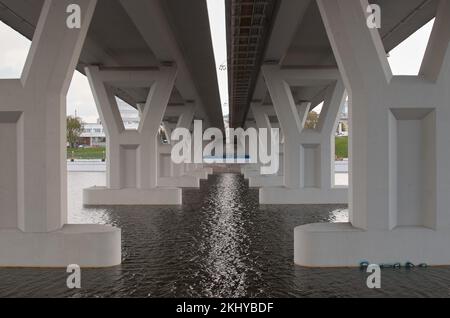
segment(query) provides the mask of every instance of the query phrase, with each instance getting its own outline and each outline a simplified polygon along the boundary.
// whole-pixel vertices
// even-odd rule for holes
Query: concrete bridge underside
[[[194,119],[201,119],[205,128],[212,126],[224,129],[206,1],[76,0],[39,0],[31,1],[1,0],[0,5],[0,19],[33,42],[21,78],[0,80],[0,145],[2,149],[0,157],[0,266],[66,266],[72,263],[89,267],[113,266],[121,263],[121,230],[108,226],[67,224],[65,140],[65,101],[68,88],[75,69],[87,75],[107,137],[107,187],[84,190],[84,203],[101,205],[118,204],[181,204],[181,187],[199,187],[199,179],[206,179],[211,170],[200,165],[188,164],[173,165],[170,160],[170,145],[161,144],[159,133],[162,124],[171,129],[178,127],[190,129]],[[125,129],[117,105],[116,96],[138,109],[140,116],[139,128],[134,131]],[[68,6],[73,4],[80,6],[81,27],[72,29],[67,26]]]
[[[447,87],[450,76],[450,2],[446,0],[382,0],[375,2],[382,7],[382,26],[380,30],[367,27],[369,1],[365,0],[247,0],[226,0],[227,17],[231,126],[278,127],[282,130],[282,169],[277,176],[260,176],[252,165],[243,169],[246,176],[259,179],[261,204],[302,204],[349,203],[350,222],[343,224],[314,224],[295,228],[295,263],[304,266],[357,266],[362,259],[377,263],[407,262],[450,265],[450,250],[446,247],[450,239],[450,138],[450,98]],[[0,0],[0,19],[33,41],[21,79],[0,80],[0,177],[0,266],[66,266],[72,263],[92,267],[117,265],[121,262],[120,230],[108,226],[67,225],[65,154],[65,99],[73,72],[77,69],[88,77],[108,139],[108,158],[107,187],[84,190],[84,201],[88,204],[181,204],[181,186],[194,187],[210,172],[201,165],[172,165],[168,159],[171,145],[161,145],[157,135],[162,122],[170,130],[177,127],[190,129],[195,118],[204,119],[204,126],[223,129],[223,125],[206,4],[204,0],[40,0],[32,1]],[[393,76],[385,54],[436,16],[436,20],[419,76]],[[333,180],[334,133],[338,114],[348,94],[350,111],[350,188],[335,187]],[[118,111],[115,95],[139,109],[141,120],[137,131],[125,130]],[[66,7],[74,3],[80,5],[83,19],[81,29],[67,29],[66,24]],[[318,125],[313,129],[305,128],[306,114],[319,105],[323,105]]]
[[[349,203],[349,224],[313,224],[295,228],[295,263],[304,266],[357,266],[363,260],[375,263],[415,262],[436,265],[450,264],[450,250],[445,247],[450,239],[450,200],[449,129],[450,98],[445,88],[449,77],[450,54],[449,1],[370,1],[365,0],[269,1],[236,1],[227,1],[227,13],[231,114],[231,125],[270,128],[277,122],[283,134],[282,154],[283,170],[276,176],[260,176],[257,167],[246,167],[243,172],[250,181],[260,185],[260,203],[267,204]],[[386,54],[434,17],[437,17],[418,76],[393,76]],[[348,94],[350,125],[349,147],[350,157],[349,189],[335,187],[333,181],[334,135],[339,109],[345,100]],[[368,28],[367,20],[372,12],[369,4],[378,4],[381,9],[381,29]],[[305,115],[319,104],[323,106],[316,129],[305,128]],[[340,74],[333,79],[334,71]]]

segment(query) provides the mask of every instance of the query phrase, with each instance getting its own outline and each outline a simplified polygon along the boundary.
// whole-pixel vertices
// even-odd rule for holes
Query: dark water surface
[[[179,207],[129,207],[87,208],[81,206],[81,190],[85,187],[104,184],[106,176],[102,173],[69,173],[69,207],[71,223],[91,223],[110,224],[122,228],[123,252],[123,264],[113,269],[82,269],[82,290],[68,290],[66,286],[67,275],[64,269],[0,269],[0,297],[30,297],[205,297],[376,297],[397,296],[401,297],[450,296],[450,267],[407,270],[382,270],[382,289],[376,291],[366,288],[367,274],[357,269],[305,269],[293,265],[293,228],[306,223],[346,221],[347,217],[346,206],[258,206],[258,191],[249,189],[242,176],[235,174],[212,175],[208,181],[202,182],[201,190],[185,190],[183,196],[185,204]]]

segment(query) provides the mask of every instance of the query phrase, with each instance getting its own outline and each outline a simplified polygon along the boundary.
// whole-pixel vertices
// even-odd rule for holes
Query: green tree
[[[319,114],[314,111],[310,111],[307,117],[307,119],[305,124],[305,128],[308,129],[315,129],[319,121]]]
[[[68,116],[67,119],[67,140],[71,148],[75,148],[77,144],[82,132],[83,132],[83,124],[81,119],[77,117],[72,116]]]

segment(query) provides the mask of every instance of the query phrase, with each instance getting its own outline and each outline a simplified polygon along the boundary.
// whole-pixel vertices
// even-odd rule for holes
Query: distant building
[[[230,127],[229,114],[224,114],[224,120],[225,136],[227,142],[228,142],[230,137],[230,133],[229,129]]]
[[[346,102],[344,107],[340,115],[336,132],[337,137],[338,136],[348,136],[349,130],[348,111],[348,102]]]
[[[102,124],[100,120],[95,123],[83,123],[83,131],[80,137],[79,144],[89,147],[106,147],[106,135]],[[125,129],[130,130],[137,130],[139,125],[140,118],[139,113],[137,110],[118,99],[118,105],[119,111],[123,120],[124,125]]]
[[[80,137],[79,142],[80,145],[88,146],[89,147],[104,147],[106,144],[106,136],[103,127],[100,123],[84,123],[83,126],[83,132]]]

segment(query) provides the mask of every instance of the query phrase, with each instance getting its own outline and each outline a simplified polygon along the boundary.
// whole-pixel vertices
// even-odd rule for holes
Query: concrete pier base
[[[304,189],[290,189],[283,187],[273,187],[271,188],[261,188],[259,191],[259,196],[260,204],[299,204],[301,201],[301,204],[348,204],[348,190],[346,187],[329,189],[312,188]]]
[[[245,179],[250,179],[251,177],[260,176],[261,174],[260,170],[260,166],[254,167],[255,166],[247,167],[241,168],[241,172],[243,175]]]
[[[184,188],[199,188],[200,186],[200,182],[199,178],[193,176],[187,175],[183,175],[185,176],[175,177],[162,177],[158,178],[158,187],[170,187],[177,188],[175,187]]]
[[[198,178],[202,180],[207,180],[209,175],[213,174],[213,172],[212,168],[197,168],[197,169],[190,171],[186,172],[186,175],[191,176]]]
[[[425,263],[432,266],[446,265],[450,264],[450,253],[447,247],[450,240],[450,229],[434,230],[422,227],[400,227],[393,230],[370,230],[366,231],[355,228],[349,223],[341,223],[331,224],[326,223],[322,224],[310,224],[297,227],[294,232],[294,258],[297,265],[308,267],[358,267],[361,261],[367,261],[374,264],[389,264],[410,262],[417,264]]]
[[[279,187],[283,186],[284,181],[283,183],[284,177],[282,176],[270,176],[259,175],[255,176],[251,176],[248,178],[249,182],[249,187],[252,188],[256,188],[275,187]]]
[[[86,205],[180,205],[182,202],[182,191],[180,188],[160,187],[152,189],[137,189],[133,188],[127,189],[111,189],[104,187],[94,187],[92,188],[84,189],[83,194],[83,203]]]
[[[121,264],[121,230],[113,227],[101,225],[65,225],[59,230],[46,233],[27,233],[23,232],[18,229],[0,229],[0,267],[66,267],[71,264],[76,264],[82,267],[109,267]]]

